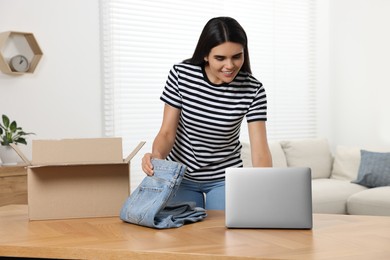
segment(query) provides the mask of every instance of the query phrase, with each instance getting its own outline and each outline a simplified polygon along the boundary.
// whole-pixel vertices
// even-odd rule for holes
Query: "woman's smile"
[[[215,84],[230,83],[236,76],[240,70],[244,62],[243,47],[241,44],[232,42],[226,42],[211,49],[209,55],[205,57],[206,64],[205,69],[209,81]]]

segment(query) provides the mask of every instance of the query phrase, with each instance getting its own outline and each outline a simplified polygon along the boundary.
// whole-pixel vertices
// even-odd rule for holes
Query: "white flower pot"
[[[8,146],[4,146],[0,145],[0,155],[1,161],[3,165],[15,165],[19,163],[23,162],[23,161],[20,157],[15,151],[12,147]]]

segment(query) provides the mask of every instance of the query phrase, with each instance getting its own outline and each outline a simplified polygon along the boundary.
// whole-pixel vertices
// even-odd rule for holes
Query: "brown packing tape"
[[[27,165],[31,165],[31,163],[28,159],[22,152],[16,144],[11,143],[10,145],[21,158]]]

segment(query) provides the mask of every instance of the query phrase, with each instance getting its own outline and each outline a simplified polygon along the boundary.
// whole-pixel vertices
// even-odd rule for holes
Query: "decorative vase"
[[[23,161],[13,148],[9,146],[4,146],[0,145],[0,157],[3,165],[15,165],[19,163],[23,162]]]

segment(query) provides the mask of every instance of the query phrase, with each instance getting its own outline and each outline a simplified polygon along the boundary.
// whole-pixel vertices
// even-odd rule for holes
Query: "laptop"
[[[303,167],[291,167],[287,168],[226,168],[226,196],[225,223],[227,228],[253,228],[276,229],[312,229],[312,200],[311,177],[311,169]]]

